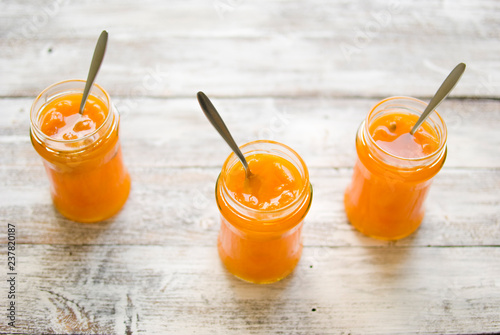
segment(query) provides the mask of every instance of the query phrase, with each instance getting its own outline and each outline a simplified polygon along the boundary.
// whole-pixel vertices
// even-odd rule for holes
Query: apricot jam
[[[221,215],[221,227],[218,239],[218,250],[222,262],[231,273],[244,280],[256,283],[270,283],[280,280],[292,272],[301,257],[302,249],[301,235],[303,220],[309,209],[312,198],[312,193],[307,168],[301,157],[291,149],[280,143],[269,141],[255,141],[240,147],[247,160],[251,173],[250,177],[246,177],[243,167],[234,154],[230,155],[224,165],[216,185],[216,199]]]
[[[54,84],[42,92],[34,102],[31,111],[31,138],[34,148],[42,158],[49,179],[53,203],[60,213],[69,219],[80,222],[95,222],[107,219],[117,213],[127,200],[130,189],[130,177],[122,161],[122,155],[118,136],[119,116],[107,93],[97,85],[94,85],[85,106],[83,113],[78,113],[85,81],[73,80]]]
[[[82,98],[82,94],[73,93],[56,98],[47,104],[45,108],[41,111],[39,120],[40,130],[46,135],[57,140],[71,140],[80,139],[92,133],[103,124],[108,112],[103,102],[93,96],[89,96],[82,114],[78,113],[78,109]]]
[[[356,146],[358,159],[354,167],[352,180],[345,193],[344,202],[347,217],[354,227],[366,235],[380,239],[393,240],[408,236],[420,226],[424,216],[424,201],[429,191],[432,179],[439,171],[443,165],[446,157],[446,125],[436,111],[423,123],[414,135],[408,134],[427,104],[414,98],[400,97],[392,97],[379,102],[370,112],[360,127],[356,139]]]

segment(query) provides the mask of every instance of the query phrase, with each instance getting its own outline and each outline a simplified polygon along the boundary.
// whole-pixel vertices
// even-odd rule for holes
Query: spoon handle
[[[103,30],[101,34],[96,45],[90,67],[80,106],[79,113],[82,114],[91,88],[94,82],[101,65],[106,49],[108,35],[107,31]]]
[[[244,156],[235,142],[233,138],[219,114],[209,99],[202,91],[197,93],[197,98],[200,105],[205,115],[210,122],[223,138],[233,151],[238,157],[242,163],[245,169],[245,171],[249,171],[248,164]]]
[[[412,136],[420,126],[425,120],[430,113],[436,109],[439,105],[448,95],[453,89],[461,77],[465,70],[466,66],[464,63],[460,63],[454,68],[444,81],[439,88],[414,126],[410,132]]]

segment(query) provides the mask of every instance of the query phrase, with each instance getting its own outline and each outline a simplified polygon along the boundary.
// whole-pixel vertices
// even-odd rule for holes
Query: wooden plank
[[[61,39],[76,36],[88,39],[96,38],[94,32],[102,30],[105,24],[107,31],[120,33],[119,38],[141,37],[146,34],[157,37],[172,36],[186,37],[207,36],[222,37],[235,36],[267,36],[271,31],[314,37],[330,34],[349,36],[357,32],[353,28],[383,35],[397,34],[414,35],[416,26],[421,29],[420,33],[427,33],[431,32],[435,35],[454,36],[458,31],[466,38],[485,38],[499,36],[493,34],[495,25],[498,21],[497,13],[500,9],[499,3],[494,0],[485,0],[452,4],[429,0],[419,3],[397,1],[389,2],[382,0],[347,2],[322,0],[310,0],[306,6],[299,0],[255,0],[251,2],[236,1],[171,0],[167,2],[156,0],[146,0],[139,3],[131,0],[109,0],[104,3],[94,0],[88,0],[84,2],[71,2],[60,0],[40,2],[22,1],[2,4],[0,31],[11,33],[12,37],[23,38],[35,37],[36,33],[40,33],[37,38],[50,36]],[[442,15],[441,20],[433,20],[434,16]],[[91,16],[93,20],[82,20]],[[372,21],[379,24],[379,30],[375,25]],[[62,26],[69,29],[58,29]]]
[[[280,141],[295,149],[304,159],[309,167],[328,167],[341,168],[352,167],[356,158],[354,142],[356,131],[370,109],[379,100],[369,99],[349,99],[313,98],[309,99],[256,98],[252,99],[214,99],[214,103],[220,111],[237,142],[242,144],[257,139],[268,139]],[[220,167],[231,151],[206,120],[194,96],[188,99],[139,99],[117,98],[116,103],[122,114],[121,135],[125,159],[129,166],[154,167]],[[445,168],[500,168],[500,136],[492,125],[500,124],[500,100],[460,100],[448,99],[438,108],[448,125],[448,154]],[[40,166],[40,160],[31,145],[29,138],[29,110],[34,98],[0,99],[0,164],[7,166]]]
[[[69,221],[60,216],[51,204],[48,182],[41,167],[0,168],[0,217],[4,224],[10,222],[20,226],[18,238],[21,243],[38,244],[76,244],[107,245],[123,244],[196,246],[215,246],[219,227],[219,216],[214,197],[214,186],[219,170],[214,168],[162,168],[144,167],[131,169],[133,183],[131,195],[124,209],[114,218],[99,224],[81,224]],[[500,174],[498,170],[463,170],[445,169],[437,176],[427,202],[427,213],[419,231],[410,237],[396,242],[384,242],[365,237],[350,226],[345,216],[343,205],[343,193],[351,177],[352,169],[311,169],[311,180],[314,190],[313,204],[307,217],[304,232],[304,244],[310,246],[344,247],[349,246],[477,246],[500,245]],[[6,236],[0,236],[0,241],[5,243]]]
[[[306,248],[296,271],[289,277],[278,283],[260,286],[246,283],[233,277],[222,268],[215,248],[192,245],[188,248],[168,245],[146,246],[75,246],[23,245],[18,247],[19,261],[17,281],[17,332],[27,333],[88,334],[166,334],[208,333],[239,334],[318,334],[330,333],[347,334],[416,334],[427,333],[454,334],[491,333],[500,331],[500,287],[499,248]],[[0,332],[12,332],[1,322]],[[7,281],[1,281],[0,288],[5,293]]]
[[[0,96],[32,96],[51,83],[65,79],[85,77],[92,50],[100,30],[109,28],[111,36],[107,56],[98,80],[115,95],[129,96],[186,97],[201,89],[218,96],[321,96],[380,97],[396,95],[431,96],[453,66],[462,61],[468,63],[469,69],[453,95],[471,97],[498,97],[500,93],[499,70],[499,7],[496,1],[471,2],[449,5],[432,1],[422,5],[404,2],[363,2],[346,5],[342,2],[315,1],[305,10],[299,1],[250,2],[218,0],[214,2],[192,1],[163,4],[160,0],[147,3],[117,2],[99,6],[94,2],[71,2],[55,0],[46,4],[10,4],[5,6],[4,20],[0,27],[0,69],[2,76],[0,83]],[[222,14],[217,8],[231,7]]]
[[[297,38],[290,41],[286,38],[277,37],[245,40],[236,38],[227,40],[213,39],[151,39],[138,42],[116,41],[108,53],[109,60],[104,64],[98,80],[113,94],[124,96],[187,97],[199,90],[209,91],[213,96],[245,97],[260,96],[319,97],[323,96],[346,97],[379,97],[402,95],[431,97],[452,68],[461,61],[470,65],[468,73],[454,91],[452,95],[466,97],[497,97],[500,92],[497,70],[489,71],[500,67],[493,55],[500,53],[500,44],[471,40],[466,46],[458,45],[452,40],[440,40],[428,41],[416,48],[409,60],[387,63],[383,61],[403,48],[398,37],[388,43],[368,45],[364,56],[347,61],[337,48],[342,40],[332,39],[322,40]],[[34,96],[51,83],[63,80],[76,78],[85,79],[88,60],[91,56],[92,46],[82,45],[81,41],[72,39],[52,42],[33,40],[21,41],[9,49],[12,55],[8,55],[0,48],[0,59],[3,75],[0,84],[0,94],[4,96]],[[442,62],[443,55],[425,48],[430,43],[438,45],[442,54],[451,49],[456,56]],[[369,55],[377,55],[377,60],[370,62]],[[176,48],[176,53],[165,52]]]

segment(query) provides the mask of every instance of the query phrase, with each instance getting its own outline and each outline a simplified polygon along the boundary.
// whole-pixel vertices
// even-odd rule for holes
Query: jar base
[[[114,209],[102,214],[98,215],[88,216],[80,215],[64,210],[59,206],[53,196],[53,203],[54,207],[61,215],[70,220],[75,222],[87,224],[97,223],[111,218],[120,212],[126,203],[130,194],[131,184],[130,176],[129,175],[124,183],[123,190],[127,190],[122,193],[122,199],[115,204]]]
[[[276,270],[273,276],[251,276],[250,274],[246,275],[244,273],[244,269],[237,270],[235,266],[231,266],[231,261],[230,257],[226,254],[219,243],[218,248],[219,257],[224,267],[230,274],[243,281],[254,284],[271,284],[279,281],[285,278],[293,272],[301,258],[301,250],[297,257],[287,264],[287,270],[276,273]],[[274,267],[271,271],[276,269]],[[232,262],[236,262],[233,259]]]
[[[393,241],[402,239],[407,237],[411,235],[417,231],[421,224],[421,222],[419,222],[410,229],[398,234],[388,234],[384,235],[379,233],[373,232],[373,230],[367,229],[360,225],[354,224],[350,214],[346,208],[346,214],[349,224],[362,234],[368,237],[386,241]]]
[[[238,279],[248,283],[262,285],[267,285],[275,283],[280,281],[284,279],[290,275],[293,271],[293,270],[289,273],[283,276],[284,277],[279,277],[279,278],[267,281],[254,281],[247,279],[246,279],[235,274],[230,272],[227,268],[228,267],[225,267],[228,272],[232,275]]]
[[[419,226],[415,229],[407,233],[399,235],[393,236],[387,237],[389,236],[385,236],[374,234],[372,234],[357,227],[350,222],[349,222],[355,229],[364,235],[368,237],[380,240],[387,241],[394,241],[402,239],[408,237],[413,234],[418,230]]]

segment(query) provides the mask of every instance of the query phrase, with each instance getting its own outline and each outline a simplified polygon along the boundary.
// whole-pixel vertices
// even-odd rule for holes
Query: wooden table
[[[457,334],[500,333],[500,5],[498,1],[392,1],[260,0],[84,1],[47,0],[0,3],[0,265],[0,329],[1,333],[52,334]],[[296,149],[308,164],[315,197],[304,227],[304,253],[293,275],[273,285],[253,285],[234,278],[221,266],[216,249],[219,219],[214,197],[214,182],[230,150],[203,116],[194,96],[201,89],[211,96],[239,143],[262,138],[280,141]],[[396,242],[384,242],[364,237],[349,225],[342,206],[343,192],[350,179],[355,158],[354,138],[357,127],[375,102],[387,96],[404,95],[428,100],[451,69],[462,60],[469,68],[452,94],[438,109],[448,124],[448,158],[428,197],[426,218],[416,234]],[[99,224],[80,224],[66,220],[52,208],[45,171],[29,140],[29,109],[36,95],[48,85],[66,79],[85,78],[97,37],[103,28],[111,34],[105,61],[97,80],[112,96],[121,114],[121,138],[125,160],[133,179],[133,189],[125,208],[115,217]],[[16,329],[8,326],[7,224],[16,226]]]

